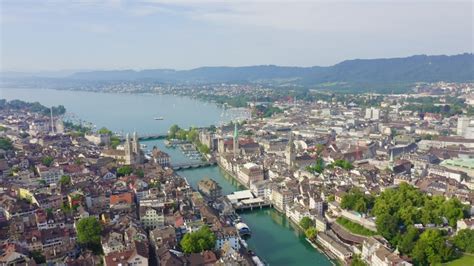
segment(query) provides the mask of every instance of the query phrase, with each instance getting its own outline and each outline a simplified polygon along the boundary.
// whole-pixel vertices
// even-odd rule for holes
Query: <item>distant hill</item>
[[[204,67],[188,70],[154,69],[138,71],[130,70],[121,70],[78,72],[66,77],[73,80],[106,81],[136,81],[143,80],[167,83],[257,83],[277,85],[288,85],[311,86],[330,84],[347,84],[368,86],[376,84],[382,86],[389,84],[404,84],[416,82],[431,82],[442,81],[459,82],[474,81],[474,54],[470,53],[449,56],[443,55],[435,56],[419,55],[403,58],[377,59],[364,59],[348,60],[329,67],[291,67],[268,65],[237,67]]]

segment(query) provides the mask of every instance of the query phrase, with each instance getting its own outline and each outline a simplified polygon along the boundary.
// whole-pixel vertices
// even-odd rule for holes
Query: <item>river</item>
[[[183,127],[216,125],[229,120],[228,116],[222,115],[225,111],[215,104],[207,103],[190,98],[169,95],[133,94],[119,94],[39,89],[20,89],[0,88],[0,97],[8,100],[17,99],[28,101],[37,101],[47,106],[63,104],[69,112],[83,120],[91,122],[99,127],[105,126],[114,131],[121,132],[129,132],[136,131],[140,134],[153,133],[165,133],[172,124],[177,124]],[[249,248],[255,251],[263,260],[271,265],[332,265],[328,258],[316,250],[305,240],[303,235],[287,220],[285,216],[272,209],[245,212],[240,215],[243,220],[252,230],[252,235],[247,241]],[[216,166],[211,167],[179,171],[180,175],[186,177],[190,184],[196,188],[197,182],[204,177],[210,177],[216,180],[222,187],[225,194],[244,188]],[[170,149],[164,146],[163,140],[143,141],[149,150],[155,145],[170,154],[172,162],[184,162],[188,159],[177,149]],[[162,116],[165,120],[153,120],[154,116]]]

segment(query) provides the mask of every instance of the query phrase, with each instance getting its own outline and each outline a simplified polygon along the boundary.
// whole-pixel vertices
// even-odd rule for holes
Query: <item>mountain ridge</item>
[[[185,70],[177,70],[165,68],[159,69],[146,69],[138,71],[130,69],[116,70],[82,71],[77,72],[62,78],[80,81],[138,81],[142,80],[166,83],[192,84],[215,83],[253,83],[277,85],[286,85],[309,86],[332,83],[347,84],[384,84],[445,81],[450,82],[465,82],[474,81],[474,53],[464,53],[456,55],[415,55],[407,57],[368,59],[356,59],[346,60],[331,66],[315,66],[307,67],[267,65],[243,66],[236,67],[226,66],[206,66]]]

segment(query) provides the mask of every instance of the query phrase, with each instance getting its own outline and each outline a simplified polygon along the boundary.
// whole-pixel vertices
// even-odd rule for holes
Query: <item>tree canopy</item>
[[[315,239],[317,235],[317,231],[315,227],[310,227],[305,230],[305,235],[308,239],[313,240]]]
[[[54,158],[50,156],[46,156],[42,158],[42,164],[48,167],[51,166],[54,160]]]
[[[444,262],[453,259],[455,255],[453,245],[449,244],[448,239],[444,232],[438,229],[427,229],[422,233],[414,226],[415,224],[432,225],[442,225],[445,217],[450,226],[456,227],[456,221],[466,216],[467,208],[458,199],[452,198],[447,200],[441,196],[430,196],[421,192],[416,188],[408,184],[402,183],[398,188],[388,189],[383,192],[375,199],[375,203],[372,212],[376,217],[376,225],[378,233],[390,241],[391,244],[398,247],[401,253],[411,256],[414,260],[416,265],[426,265]],[[459,239],[464,239],[465,239],[462,233]],[[460,244],[467,242],[460,240]]]
[[[336,160],[332,163],[331,163],[329,167],[331,168],[335,167],[339,167],[345,170],[350,170],[354,168],[354,166],[349,161],[340,159],[338,160]]]
[[[13,148],[13,147],[12,143],[10,139],[4,137],[0,137],[0,149],[7,150],[12,150]]]
[[[306,217],[304,217],[300,220],[299,225],[305,230],[306,230],[312,226],[314,225],[314,223],[312,219],[308,217],[304,216]]]
[[[432,229],[428,229],[421,234],[419,239],[416,243],[411,254],[416,264],[420,265],[437,264],[448,261],[454,258],[454,249],[450,246],[446,245],[446,241],[441,230]]]
[[[133,170],[132,166],[128,165],[126,165],[119,167],[117,170],[117,175],[118,177],[123,176],[127,176],[133,173],[134,169]]]
[[[92,250],[96,253],[100,253],[101,249],[100,236],[101,238],[102,227],[98,220],[94,217],[86,217],[88,218],[83,218],[78,222],[76,227],[77,233],[77,239],[78,243]]]
[[[470,229],[463,229],[458,232],[454,238],[454,244],[460,249],[465,252],[472,253],[474,253],[474,230]]]
[[[60,178],[59,183],[59,184],[65,186],[70,184],[71,183],[71,179],[70,176],[66,175],[64,175]]]
[[[349,192],[344,195],[341,202],[341,207],[347,209],[353,210],[362,213],[366,213],[373,207],[374,203],[374,196],[363,193],[360,189],[356,188],[352,188]]]
[[[215,247],[216,237],[212,231],[205,225],[198,230],[194,232],[186,233],[180,243],[182,250],[186,253],[197,253],[201,252],[205,250],[210,250]]]
[[[314,164],[306,167],[306,170],[312,173],[321,173],[323,172],[325,167],[324,162],[321,158],[317,158]]]
[[[416,188],[403,182],[398,188],[392,189],[388,189],[381,193],[376,199],[372,213],[377,217],[385,214],[389,214],[396,217],[402,227],[421,223],[425,225],[432,224],[442,224],[442,217],[445,217],[450,225],[454,227],[458,219],[462,219],[465,215],[467,211],[467,207],[460,202],[456,197],[448,200],[441,196],[429,196],[423,193]]]

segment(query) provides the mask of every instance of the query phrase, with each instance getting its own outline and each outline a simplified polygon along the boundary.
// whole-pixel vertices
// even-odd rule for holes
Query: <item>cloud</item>
[[[337,1],[317,0],[313,1],[307,0],[298,0],[294,1],[286,0],[256,0],[252,1],[246,0],[229,1],[169,0],[149,0],[136,6],[143,11],[139,14],[146,16],[164,12],[172,13],[178,16],[189,19],[227,26],[237,25],[251,27],[259,27],[278,30],[308,32],[376,32],[382,29],[389,30],[402,30],[408,25],[418,28],[439,24],[439,16],[449,16],[449,10],[459,10],[458,6],[462,5],[468,10],[472,9],[472,2],[468,1],[462,2],[421,0],[413,1],[375,0],[369,1],[353,0]],[[461,21],[466,17],[461,17],[457,19]]]

